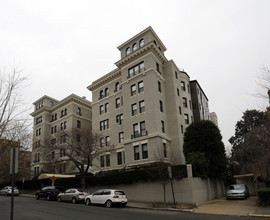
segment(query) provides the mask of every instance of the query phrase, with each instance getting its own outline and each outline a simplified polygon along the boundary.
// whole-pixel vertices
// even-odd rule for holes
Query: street
[[[139,219],[142,220],[146,219],[161,220],[196,220],[194,219],[204,220],[219,219],[217,220],[252,219],[256,219],[258,218],[238,217],[226,216],[210,215],[190,213],[183,212],[165,211],[147,210],[131,208],[127,207],[123,208],[119,207],[111,208],[107,208],[103,206],[87,206],[83,204],[60,203],[55,201],[37,200],[32,198],[20,197],[14,197],[14,220],[51,220],[55,219],[60,220],[73,220],[78,219],[83,220],[88,219],[111,220],[117,219],[118,220],[135,220]],[[10,220],[10,205],[11,197],[0,196],[0,220]]]

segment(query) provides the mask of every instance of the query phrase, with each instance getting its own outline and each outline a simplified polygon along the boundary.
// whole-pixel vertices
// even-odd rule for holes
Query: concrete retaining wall
[[[185,178],[180,180],[173,180],[173,186],[175,195],[175,199],[177,203],[189,203],[197,205],[202,202],[210,200],[216,198],[224,196],[225,192],[225,187],[222,181],[214,179],[189,178]],[[113,188],[120,189],[124,190],[128,197],[129,201],[157,202],[163,202],[163,189],[161,184],[157,182],[150,182],[146,183],[138,183],[126,185],[122,185],[103,187],[104,188]],[[167,202],[173,202],[172,190],[170,182],[166,186],[166,198]],[[91,193],[101,188],[99,187],[92,187],[85,190]]]

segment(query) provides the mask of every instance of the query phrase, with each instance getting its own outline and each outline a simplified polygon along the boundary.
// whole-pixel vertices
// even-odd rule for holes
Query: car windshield
[[[234,190],[233,189],[237,190],[241,189],[245,189],[244,185],[232,185],[228,188],[230,189]]]

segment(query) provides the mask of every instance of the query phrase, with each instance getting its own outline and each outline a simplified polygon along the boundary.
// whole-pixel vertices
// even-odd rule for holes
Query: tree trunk
[[[166,207],[166,184],[167,183],[163,184],[163,191],[164,203],[164,207]]]
[[[81,187],[83,189],[85,189],[86,188],[85,175],[83,175],[80,177]]]

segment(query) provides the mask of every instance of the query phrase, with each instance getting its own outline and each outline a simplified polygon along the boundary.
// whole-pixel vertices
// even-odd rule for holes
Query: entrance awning
[[[54,178],[52,179],[56,178],[54,179],[59,178],[74,178],[77,176],[75,175],[70,175],[58,174],[54,174],[42,173],[44,174],[40,174],[38,178],[39,179],[50,179]]]

